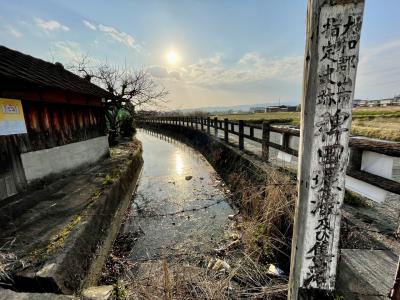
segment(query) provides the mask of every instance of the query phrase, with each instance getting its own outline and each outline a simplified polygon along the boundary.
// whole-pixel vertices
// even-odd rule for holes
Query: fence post
[[[210,134],[210,121],[211,121],[209,116],[208,118],[207,116],[207,133]]]
[[[195,129],[198,130],[198,117],[194,117],[195,123]]]
[[[350,150],[349,162],[348,169],[359,170],[361,170],[362,156],[363,150],[355,147],[352,147]]]
[[[364,6],[364,0],[347,1],[341,0],[328,1],[322,0],[309,0],[307,12],[306,44],[303,80],[303,96],[301,104],[301,129],[299,151],[298,196],[296,201],[292,245],[288,298],[293,300],[302,299],[320,299],[333,290],[335,286],[341,211],[345,189],[345,176],[348,154],[348,142],[357,65],[359,53],[359,45]]]
[[[262,125],[262,159],[266,161],[270,160],[269,159],[269,146],[268,144],[270,140],[270,124],[267,122],[263,122]]]
[[[228,142],[229,140],[229,136],[228,127],[229,123],[228,125],[228,119],[226,118],[224,118],[224,138],[225,142]]]
[[[239,120],[239,149],[242,150],[244,149],[244,122],[243,120]]]
[[[214,123],[213,121],[214,129],[214,133],[217,137],[218,135],[218,121],[217,117],[214,117]]]
[[[232,133],[233,131],[234,133],[234,123],[230,123]]]
[[[204,121],[203,117],[200,117],[200,122],[201,130],[203,133],[204,129]]]
[[[284,132],[283,134],[282,132],[282,146],[284,151],[286,152],[289,148],[289,141],[290,137],[289,133]]]
[[[249,131],[250,134],[250,137],[254,137],[254,127],[250,126],[249,129],[250,133]]]

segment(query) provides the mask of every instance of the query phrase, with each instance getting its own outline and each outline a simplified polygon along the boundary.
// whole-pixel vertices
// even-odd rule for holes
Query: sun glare
[[[175,65],[178,61],[178,54],[173,50],[171,50],[167,53],[166,58],[167,58],[167,62],[171,65]]]

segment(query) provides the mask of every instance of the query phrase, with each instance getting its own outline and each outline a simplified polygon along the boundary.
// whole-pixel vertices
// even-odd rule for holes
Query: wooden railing
[[[238,143],[239,149],[244,150],[245,146],[244,139],[248,139],[261,144],[262,148],[261,156],[263,160],[268,161],[270,157],[268,149],[273,148],[294,156],[298,157],[298,150],[290,147],[290,143],[291,137],[300,137],[300,130],[283,126],[274,126],[265,121],[261,124],[247,123],[241,120],[237,121],[233,121],[226,119],[221,120],[216,118],[190,117],[158,117],[149,117],[141,120],[138,122],[154,124],[168,124],[188,127],[211,134],[212,129],[216,136],[219,130],[223,130],[224,134],[223,140],[229,144],[229,133],[238,136]],[[385,190],[400,195],[400,182],[389,179],[361,170],[362,151],[369,151],[382,154],[393,157],[400,157],[400,143],[396,142],[389,142],[357,137],[351,137],[349,143],[351,150],[350,160],[347,170],[347,175]],[[282,137],[280,144],[276,143],[270,141],[270,132],[280,133]],[[254,135],[254,129],[261,130],[261,138]],[[244,133],[244,128],[249,128],[249,134]]]

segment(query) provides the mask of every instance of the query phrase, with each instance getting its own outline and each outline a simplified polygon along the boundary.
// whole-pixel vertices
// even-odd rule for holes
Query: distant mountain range
[[[270,104],[272,103],[267,104],[263,103],[258,103],[254,104],[248,104],[229,106],[213,106],[203,107],[188,109],[177,109],[173,111],[178,111],[184,113],[189,113],[197,111],[208,112],[228,112],[226,111],[239,112],[239,111],[248,112],[251,108],[258,107],[262,107],[264,108],[268,106],[282,105],[284,103],[278,104],[279,103]]]

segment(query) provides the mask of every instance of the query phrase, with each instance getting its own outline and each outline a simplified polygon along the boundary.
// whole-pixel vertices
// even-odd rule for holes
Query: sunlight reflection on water
[[[184,163],[181,151],[179,150],[178,149],[175,153],[175,167],[177,175],[182,175],[183,173],[184,167]]]

